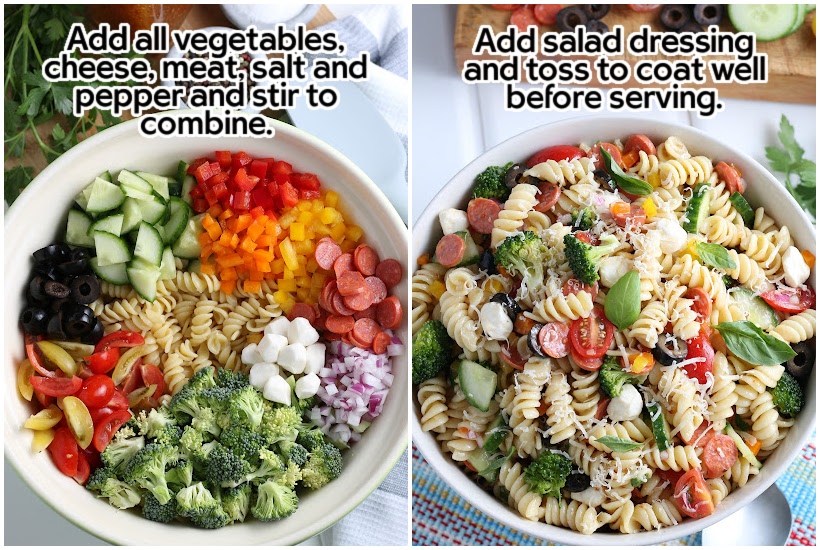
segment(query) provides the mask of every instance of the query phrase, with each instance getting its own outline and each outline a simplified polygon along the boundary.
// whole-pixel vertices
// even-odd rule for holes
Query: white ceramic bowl
[[[387,476],[408,444],[408,399],[407,354],[397,357],[394,364],[395,380],[381,416],[372,424],[359,443],[343,453],[343,475],[318,491],[307,491],[301,496],[297,513],[279,522],[264,523],[252,520],[211,531],[177,523],[165,525],[144,520],[138,512],[118,510],[58,471],[46,451],[34,456],[30,450],[31,432],[21,427],[33,408],[17,394],[15,372],[25,355],[17,319],[23,307],[23,290],[31,270],[31,253],[52,242],[65,228],[67,211],[77,193],[103,171],[127,168],[159,173],[175,173],[178,160],[210,155],[216,150],[244,151],[253,156],[282,158],[299,170],[317,174],[324,187],[338,191],[345,216],[363,228],[367,242],[384,258],[397,258],[407,271],[407,230],[396,212],[378,188],[361,170],[325,143],[291,126],[271,120],[277,134],[272,138],[144,138],[138,132],[137,121],[129,121],[82,142],[45,169],[12,205],[6,216],[4,272],[6,290],[4,316],[5,457],[22,478],[47,504],[78,526],[111,543],[135,545],[231,545],[259,544],[286,545],[298,543],[326,529],[360,504]],[[394,291],[399,298],[407,295],[407,278]],[[407,326],[398,331],[401,340],[407,342]]]
[[[510,161],[523,161],[538,150],[551,145],[587,143],[623,139],[634,133],[646,134],[657,143],[671,135],[680,137],[691,153],[734,162],[741,170],[749,188],[744,195],[754,207],[765,206],[766,212],[780,224],[788,226],[799,248],[815,250],[815,231],[808,219],[782,185],[764,168],[746,154],[693,128],[649,119],[609,116],[596,116],[571,119],[539,127],[516,136],[498,145],[477,158],[462,170],[439,192],[414,225],[413,236],[413,257],[432,250],[442,233],[437,220],[438,211],[448,207],[458,207],[467,203],[475,175],[490,165],[502,165]],[[711,516],[700,520],[688,520],[676,526],[628,535],[603,533],[583,535],[564,528],[527,520],[472,482],[441,449],[432,434],[421,430],[419,406],[414,398],[413,431],[414,443],[437,473],[467,501],[491,517],[520,531],[554,542],[573,545],[651,545],[692,534],[727,517],[756,498],[780,476],[798,455],[815,426],[816,396],[816,370],[807,385],[806,405],[787,436],[765,463],[765,467],[744,487],[733,492],[719,505]],[[811,282],[816,289],[816,274],[813,270]]]

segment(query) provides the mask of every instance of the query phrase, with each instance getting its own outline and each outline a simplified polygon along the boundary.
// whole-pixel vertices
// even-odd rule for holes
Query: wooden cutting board
[[[757,53],[768,53],[768,84],[731,84],[716,86],[721,96],[727,97],[813,104],[816,100],[816,39],[811,29],[812,12],[797,32],[785,38],[770,42],[757,42]],[[488,24],[497,32],[506,30],[512,12],[493,9],[490,5],[467,4],[458,6],[455,28],[454,49],[459,73],[466,60],[477,59],[493,59],[490,55],[473,55],[472,49],[479,27]],[[610,11],[602,20],[611,28],[623,24],[625,37],[639,29],[641,25],[650,25],[653,30],[663,30],[659,22],[660,9],[649,12],[634,12],[625,5],[613,5]],[[627,54],[612,59],[624,59],[632,64],[639,59],[658,59],[662,57],[644,56],[638,57]],[[557,31],[557,25],[541,25],[540,32]],[[733,31],[727,20],[721,26],[722,31]],[[604,86],[593,78],[590,87]],[[631,80],[627,86],[642,86]],[[706,86],[714,87],[708,79]],[[651,87],[660,87],[657,83]]]

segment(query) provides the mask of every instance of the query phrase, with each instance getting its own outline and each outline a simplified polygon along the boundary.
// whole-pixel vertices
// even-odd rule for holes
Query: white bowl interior
[[[815,231],[809,220],[783,186],[764,168],[749,156],[691,127],[634,117],[596,116],[571,119],[539,127],[516,136],[491,149],[470,163],[443,187],[413,226],[413,257],[432,250],[442,233],[436,217],[441,209],[467,204],[475,175],[490,165],[502,165],[510,161],[523,161],[542,148],[552,145],[587,143],[623,139],[634,133],[646,134],[657,143],[672,135],[680,137],[693,155],[702,154],[712,159],[732,161],[740,168],[749,187],[744,194],[754,208],[765,206],[767,213],[781,225],[788,225],[798,248],[815,250]],[[676,526],[628,535],[601,533],[582,535],[565,528],[529,521],[472,482],[440,448],[433,434],[421,431],[419,406],[414,398],[413,431],[414,443],[437,473],[466,500],[491,517],[520,531],[558,543],[577,545],[612,545],[617,544],[648,545],[690,535],[728,516],[753,500],[774,482],[797,456],[815,426],[816,396],[816,374],[814,370],[807,385],[806,405],[787,436],[769,458],[758,476],[754,476],[746,486],[731,493],[716,509],[715,513],[704,519],[686,521]],[[810,282],[816,288],[816,273],[813,269]]]
[[[118,125],[76,146],[45,169],[10,208],[5,221],[5,263],[6,299],[4,315],[5,439],[5,456],[26,482],[45,502],[75,524],[111,543],[141,545],[212,544],[216,545],[255,544],[287,545],[300,542],[332,525],[364,500],[388,474],[407,446],[407,420],[408,400],[407,353],[394,359],[395,380],[381,416],[372,424],[359,443],[344,453],[343,475],[321,489],[301,494],[298,511],[287,519],[271,523],[248,521],[209,532],[179,523],[147,523],[137,512],[117,510],[58,471],[46,451],[34,456],[30,450],[31,432],[21,427],[33,409],[16,391],[16,369],[25,354],[17,319],[25,301],[23,290],[30,273],[32,252],[52,242],[64,230],[67,212],[74,196],[104,170],[136,169],[158,173],[175,173],[178,160],[212,155],[215,150],[245,151],[252,156],[272,157],[290,162],[297,171],[316,173],[325,188],[338,191],[344,216],[362,227],[367,241],[383,258],[397,258],[407,271],[407,230],[396,212],[378,188],[359,168],[326,144],[296,128],[271,120],[277,134],[272,138],[145,138],[139,134],[136,120]],[[393,292],[402,299],[406,311],[407,277]],[[408,342],[406,325],[397,332],[403,342]]]

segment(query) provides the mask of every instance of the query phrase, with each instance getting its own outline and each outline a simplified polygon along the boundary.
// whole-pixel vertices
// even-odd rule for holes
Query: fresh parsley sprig
[[[771,169],[777,172],[786,173],[784,182],[786,187],[798,203],[816,220],[816,162],[803,158],[805,151],[797,142],[794,135],[794,128],[784,114],[781,119],[778,135],[782,148],[773,146],[766,147],[766,155],[769,161]]]

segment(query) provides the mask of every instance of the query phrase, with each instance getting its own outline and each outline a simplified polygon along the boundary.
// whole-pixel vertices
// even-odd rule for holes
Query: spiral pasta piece
[[[625,332],[627,338],[633,338],[643,345],[649,348],[654,348],[658,341],[659,335],[663,332],[668,321],[667,310],[666,306],[661,300],[651,300],[641,311],[639,317]]]
[[[594,161],[586,156],[581,158],[569,161],[565,160],[556,161],[552,160],[547,160],[534,166],[525,172],[524,175],[529,176],[533,176],[541,180],[560,186],[573,185],[582,181],[594,170]]]
[[[599,390],[600,386],[597,372],[591,372],[575,367],[571,371],[572,383],[572,405],[577,419],[580,424],[582,429],[588,430],[594,420],[600,398]]]
[[[748,461],[748,460],[740,454],[737,459],[730,469],[724,474],[723,479],[726,481],[731,481],[732,485],[739,488],[745,486],[751,476],[759,474],[759,469]]]
[[[521,229],[528,214],[538,203],[537,195],[540,189],[530,184],[518,184],[512,190],[503,208],[494,222],[494,226],[491,235],[491,245],[493,249],[497,248],[505,239]]]
[[[687,376],[684,370],[675,368],[669,368],[665,370],[656,384],[663,397],[674,411],[671,422],[674,426],[671,432],[672,436],[679,432],[681,437],[685,441],[692,441],[695,431],[703,421],[702,411],[708,411],[708,406],[698,391],[694,381]]]
[[[706,219],[705,226],[705,235],[708,242],[718,244],[730,248],[739,246],[750,231],[742,223],[732,222],[721,216],[710,216]]]
[[[776,327],[770,331],[770,334],[790,344],[794,344],[806,341],[814,337],[816,333],[816,309],[808,309],[800,313],[791,316],[783,321]]]
[[[162,363],[163,376],[165,385],[171,395],[176,394],[184,385],[190,377],[191,373],[185,368],[185,361],[181,354],[177,353],[170,353]]]
[[[664,297],[667,307],[667,314],[669,321],[673,326],[673,333],[679,338],[686,341],[696,337],[701,328],[701,324],[698,319],[698,315],[693,308],[694,301],[683,296],[687,292],[687,288],[673,282],[672,284],[666,283]]]
[[[181,292],[192,294],[201,294],[207,292],[211,292],[219,290],[220,286],[220,282],[218,277],[214,275],[206,275],[198,273],[183,271],[178,271],[175,280],[176,289]]]
[[[686,145],[685,145],[681,139],[676,136],[670,136],[660,144],[657,146],[657,155],[662,162],[678,159],[686,159],[691,156]]]
[[[672,188],[687,185],[691,187],[699,183],[709,181],[713,172],[712,162],[707,157],[701,156],[669,160],[661,163],[658,168],[661,186],[665,188]]]
[[[532,312],[525,315],[541,323],[558,322],[565,323],[580,318],[588,317],[591,314],[594,304],[591,294],[586,291],[582,290],[574,294],[565,295],[561,294],[554,294],[534,302]]]
[[[447,268],[438,264],[433,262],[429,262],[416,270],[412,277],[411,287],[412,291],[412,311],[411,315],[412,325],[412,331],[414,335],[430,317],[433,308],[437,302],[440,294],[436,295],[431,288],[433,284],[437,282],[441,284],[443,289],[443,281]]]
[[[547,386],[544,396],[544,402],[548,404],[546,423],[550,426],[545,434],[553,445],[568,440],[574,436],[576,429],[576,415],[572,405],[572,398],[570,392],[570,386],[567,380],[567,376],[562,372],[554,372]]]
[[[651,174],[657,174],[660,161],[657,155],[652,155],[648,154],[642,150],[638,150],[638,159],[634,165],[627,170],[631,174],[641,178],[648,179]]]
[[[207,341],[212,325],[213,312],[217,305],[217,302],[210,300],[200,300],[195,308],[193,317],[191,321],[190,334],[190,338],[192,346],[199,346]]]
[[[661,452],[655,444],[649,450],[644,457],[646,464],[651,467],[662,470],[685,471],[692,469],[700,468],[701,462],[694,446],[688,445],[678,445],[672,446]]]
[[[636,505],[632,516],[633,524],[637,524],[645,530],[649,530],[658,529],[662,527],[676,525],[683,519],[681,514],[676,505],[669,500],[661,500]]]
[[[530,520],[537,521],[543,516],[544,510],[541,496],[530,491],[525,481],[521,464],[517,462],[508,461],[503,464],[499,473],[498,482],[508,493],[508,502],[510,506],[517,510],[524,517]]]
[[[421,410],[421,423],[423,431],[433,431],[439,433],[444,431],[444,427],[449,417],[447,413],[448,409],[447,403],[446,392],[447,382],[443,374],[422,382],[419,387],[417,395]]]
[[[543,499],[544,520],[547,524],[566,527],[583,534],[592,534],[607,522],[608,514],[598,512],[595,508],[576,500],[557,499],[549,496]]]
[[[765,272],[758,263],[746,254],[737,252],[736,250],[729,250],[728,255],[734,262],[736,266],[734,269],[725,269],[726,273],[743,285],[755,292],[761,292],[772,289],[773,285],[768,280]]]
[[[714,381],[712,391],[708,399],[709,401],[708,410],[713,429],[717,434],[726,426],[726,420],[734,415],[733,407],[737,401],[736,386],[735,382],[738,378],[730,367],[725,355],[721,351],[716,351],[713,361],[713,373]]]

